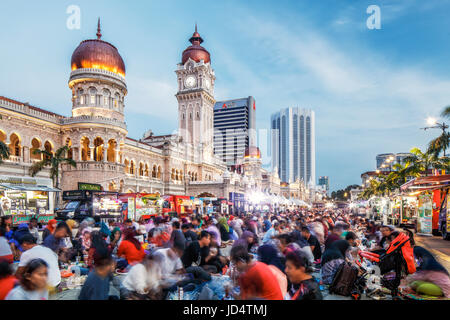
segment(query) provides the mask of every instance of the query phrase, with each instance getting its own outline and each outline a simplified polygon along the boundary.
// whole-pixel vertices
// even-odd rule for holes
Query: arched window
[[[89,161],[90,159],[90,141],[87,137],[83,137],[81,141],[81,160],[84,161]]]
[[[176,179],[174,180],[179,181],[179,170],[176,170]]]
[[[149,177],[149,167],[147,163],[145,165],[144,176]]]
[[[184,181],[184,179],[183,170],[180,170],[180,181]]]
[[[120,96],[119,93],[117,93],[115,94],[114,103],[114,109],[118,109],[120,100]]]
[[[130,166],[130,174],[133,174],[134,176],[135,172],[135,163],[132,159],[131,161]]]
[[[141,161],[139,164],[139,176],[144,176],[144,165]]]
[[[157,178],[157,167],[158,166],[154,165],[152,171],[152,178]]]
[[[40,150],[41,146],[41,142],[36,138],[33,138],[32,143],[31,141],[30,158],[33,160],[42,160],[42,154],[35,154],[33,153],[37,150]]]
[[[45,151],[53,155],[53,148],[52,144],[48,141],[46,141],[44,145],[44,147]],[[44,155],[45,159],[50,160],[51,157],[47,155]]]
[[[77,101],[79,105],[83,105],[85,104],[84,95],[84,90],[80,89],[77,92]]]
[[[98,137],[94,140],[94,161],[101,162],[103,159],[103,154],[104,142],[102,138]]]
[[[113,140],[109,140],[108,144],[107,155],[107,161],[110,162],[116,162],[116,149],[117,145],[116,141],[112,139]]]
[[[15,156],[17,157],[21,156],[21,142],[19,137],[15,133],[10,136],[10,143],[9,147],[10,153],[11,156]]]
[[[117,187],[116,188],[116,184],[114,182],[110,182],[112,183],[109,183],[108,190],[111,192],[115,192]]]
[[[73,159],[73,155],[72,142],[70,138],[67,138],[66,141],[66,145],[68,148],[67,154],[67,158],[72,159]]]
[[[130,164],[128,159],[125,159],[124,163],[125,167],[124,170],[125,168],[125,173],[128,174],[130,173]]]
[[[160,179],[162,179],[162,170],[161,166],[158,166],[157,178]]]
[[[7,136],[4,132],[0,130],[0,141],[4,143],[5,143]]]
[[[96,105],[96,101],[97,89],[93,87],[89,88],[89,91],[90,101],[89,101],[91,105]]]
[[[104,89],[103,92],[103,103],[104,107],[110,107],[111,92],[108,89]]]
[[[198,176],[196,172],[195,175],[194,181],[198,181]]]
[[[176,176],[175,169],[172,169],[171,174],[171,178],[172,180],[176,180]]]

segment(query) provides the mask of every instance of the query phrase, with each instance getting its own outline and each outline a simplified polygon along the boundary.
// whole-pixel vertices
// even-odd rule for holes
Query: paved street
[[[442,237],[438,237],[432,236],[430,237],[415,235],[416,244],[424,247],[433,253],[436,257],[440,263],[442,263],[450,272],[450,241],[443,240]]]

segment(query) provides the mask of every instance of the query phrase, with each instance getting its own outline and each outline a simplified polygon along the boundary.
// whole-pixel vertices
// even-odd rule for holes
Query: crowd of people
[[[44,229],[40,231],[36,218],[13,229],[11,216],[0,217],[0,300],[45,300],[57,293],[61,282],[61,272],[72,262],[84,261],[86,268],[79,268],[79,272],[87,277],[78,296],[78,300],[154,300],[167,299],[169,294],[181,288],[185,292],[190,291],[220,275],[230,277],[232,286],[224,288],[228,299],[309,300],[322,300],[327,287],[333,284],[340,269],[344,262],[361,269],[358,253],[363,250],[382,255],[401,232],[406,234],[413,249],[417,271],[403,278],[402,282],[419,293],[450,298],[450,278],[448,272],[425,247],[415,246],[413,233],[408,230],[398,230],[392,226],[383,225],[343,210],[298,209],[293,211],[228,214],[194,215],[181,218],[157,216],[147,220],[100,223],[89,217],[80,223],[73,220],[62,221],[50,220]],[[115,275],[122,275],[119,294],[111,295],[110,286]]]

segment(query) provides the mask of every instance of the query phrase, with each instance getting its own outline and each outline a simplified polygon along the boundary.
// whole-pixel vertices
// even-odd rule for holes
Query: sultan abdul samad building
[[[213,138],[214,134],[213,119],[215,73],[212,68],[210,54],[201,44],[203,40],[197,30],[190,39],[191,45],[183,53],[176,70],[178,89],[176,96],[178,103],[178,131],[176,135],[154,136],[150,131],[139,141],[128,137],[124,114],[127,91],[125,64],[116,47],[102,39],[99,21],[97,39],[85,40],[74,51],[71,61],[71,70],[68,85],[72,93],[72,115],[67,117],[7,98],[0,96],[0,139],[9,146],[12,155],[0,167],[0,175],[27,176],[29,167],[42,156],[32,154],[35,149],[44,149],[52,153],[65,144],[69,147],[69,157],[77,162],[76,168],[66,165],[62,169],[60,188],[64,190],[76,190],[79,182],[98,183],[107,191],[198,195],[206,191],[214,196],[227,198],[230,192],[244,192],[256,189],[278,195],[283,194],[287,197],[302,198],[302,187],[290,188],[284,193],[277,174],[272,174],[261,168],[260,151],[252,145],[246,152],[244,162],[244,174],[230,173],[223,162],[214,156]],[[49,169],[40,172],[38,177],[49,178]]]

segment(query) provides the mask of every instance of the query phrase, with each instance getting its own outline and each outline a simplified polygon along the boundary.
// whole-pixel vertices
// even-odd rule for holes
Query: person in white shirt
[[[21,279],[26,267],[30,261],[40,258],[46,262],[48,266],[48,285],[53,288],[58,286],[61,281],[61,276],[59,267],[58,262],[58,257],[55,252],[48,248],[40,245],[36,245],[36,240],[31,234],[27,234],[20,239],[20,243],[22,247],[25,251],[22,253],[16,274],[15,274],[18,279]]]
[[[161,255],[150,255],[152,254],[146,256],[142,263],[137,264],[132,267],[121,284],[120,289],[120,293],[121,299],[128,300],[145,300],[158,295],[161,277]]]

